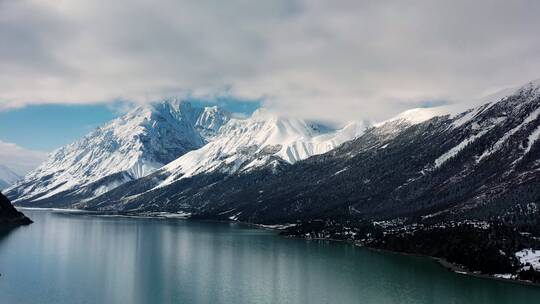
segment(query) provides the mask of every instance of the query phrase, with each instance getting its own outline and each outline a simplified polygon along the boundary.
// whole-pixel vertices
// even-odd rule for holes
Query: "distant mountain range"
[[[68,207],[111,212],[171,212],[187,214],[194,218],[229,220],[290,227],[283,233],[296,236],[345,239],[376,247],[438,256],[472,269],[488,273],[509,272],[521,278],[527,275],[514,253],[528,246],[540,246],[535,236],[540,234],[540,83],[536,81],[504,93],[489,102],[459,114],[447,114],[439,109],[418,109],[408,111],[390,120],[370,126],[355,122],[338,131],[313,123],[284,117],[261,110],[248,119],[236,119],[217,108],[195,109],[187,103],[171,101],[139,108],[95,131],[78,142],[57,150],[46,163],[6,191],[8,196],[21,206]],[[471,257],[471,252],[482,252],[484,260],[480,261],[478,255]],[[435,238],[433,232],[448,239]]]
[[[0,164],[0,190],[4,189],[12,185],[19,180],[23,178],[6,166]]]
[[[150,180],[156,188],[199,174],[214,172],[232,174],[270,166],[279,166],[283,163],[293,163],[313,155],[324,153],[361,134],[365,128],[362,124],[352,123],[340,130],[334,130],[325,126],[296,119],[280,117],[265,110],[259,110],[247,119],[231,118],[231,114],[215,106],[202,108],[194,107],[188,102],[172,99],[155,104],[142,106],[92,132],[79,141],[61,148],[51,154],[47,161],[11,188],[7,189],[6,194],[17,204],[23,206],[56,207],[77,207],[128,182],[136,180]]]

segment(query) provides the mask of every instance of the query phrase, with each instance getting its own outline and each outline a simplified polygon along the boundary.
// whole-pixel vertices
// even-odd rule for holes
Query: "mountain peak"
[[[482,104],[498,102],[507,97],[513,95],[520,94],[521,92],[534,91],[538,92],[538,88],[540,88],[540,78],[520,85],[508,87],[497,91],[496,92],[483,97],[480,100]]]
[[[9,189],[6,194],[16,202],[51,199],[56,195],[66,196],[67,193],[77,193],[77,199],[91,197],[114,188],[130,180],[145,176],[189,151],[202,147],[221,127],[229,118],[228,114],[217,109],[193,107],[190,103],[176,98],[170,98],[157,103],[142,105],[96,129],[79,140],[54,151],[46,162],[29,174],[17,185]],[[87,191],[84,197],[79,195]]]
[[[516,93],[523,94],[529,94],[535,97],[536,97],[540,96],[540,79],[536,79],[538,80],[531,81],[519,88]]]
[[[231,113],[222,109],[217,106],[209,106],[203,108],[197,116],[198,116],[195,123],[195,127],[199,132],[207,141],[211,141],[218,133],[222,126],[226,124],[231,118]]]
[[[188,153],[167,165],[163,169],[164,173],[169,176],[163,185],[171,183],[179,179],[214,171],[220,171],[228,174],[265,166],[277,162],[293,163],[314,155],[324,153],[351,139],[355,138],[366,129],[352,124],[345,129],[334,131],[303,120],[282,117],[271,111],[260,109],[247,119],[232,119],[222,127],[218,136],[212,141],[200,149]]]
[[[387,120],[374,124],[375,127],[379,127],[385,124],[390,123],[404,123],[407,125],[413,125],[421,123],[435,117],[449,114],[451,112],[449,107],[443,106],[438,107],[420,108],[409,109]]]

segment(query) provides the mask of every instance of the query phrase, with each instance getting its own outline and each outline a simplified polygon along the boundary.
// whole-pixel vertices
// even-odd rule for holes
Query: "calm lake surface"
[[[532,303],[540,300],[540,288],[469,277],[451,273],[428,259],[378,253],[342,243],[285,239],[270,231],[256,229],[236,224],[163,219],[106,217],[36,210],[23,211],[36,222],[32,225],[18,228],[0,237],[0,303],[71,303],[321,303]]]

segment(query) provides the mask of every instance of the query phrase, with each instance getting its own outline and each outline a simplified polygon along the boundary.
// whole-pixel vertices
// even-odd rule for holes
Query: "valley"
[[[409,111],[390,120],[370,125],[351,123],[342,128],[332,129],[320,124],[276,115],[261,109],[248,118],[233,118],[218,109],[194,109],[187,103],[166,101],[150,108],[139,108],[88,135],[81,141],[60,149],[43,165],[6,191],[7,195],[17,206],[36,207],[74,208],[114,214],[133,214],[166,212],[201,219],[220,220],[289,227],[282,232],[286,236],[345,240],[376,248],[439,257],[472,272],[538,282],[538,269],[518,256],[520,251],[540,248],[537,237],[540,233],[539,210],[540,148],[538,132],[540,125],[540,90],[538,82],[532,82],[508,92],[501,98],[461,113],[446,114],[428,108]]]

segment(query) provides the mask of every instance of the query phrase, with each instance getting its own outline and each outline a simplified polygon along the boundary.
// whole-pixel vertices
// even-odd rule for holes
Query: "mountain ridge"
[[[329,151],[346,141],[362,134],[366,127],[359,123],[350,123],[341,129],[333,131],[303,120],[286,118],[267,111],[261,110],[248,119],[233,119],[223,127],[216,139],[199,149],[189,152],[143,179],[131,182],[91,201],[82,203],[75,207],[82,208],[88,208],[96,202],[99,206],[104,204],[103,200],[108,200],[114,196],[119,195],[128,200],[138,196],[143,197],[145,193],[150,192],[155,189],[163,188],[180,180],[195,178],[200,175],[215,174],[225,177],[248,172],[262,170],[279,171],[291,164],[306,158]],[[122,209],[129,205],[125,202],[115,203],[115,207]]]
[[[537,186],[540,182],[540,86],[532,82],[495,101],[491,101],[458,114],[445,112],[440,109],[416,109],[370,127],[351,125],[341,130],[320,134],[320,128],[303,121],[273,116],[261,110],[248,120],[231,120],[222,126],[210,142],[181,156],[163,167],[137,179],[133,179],[89,199],[73,202],[67,206],[103,212],[132,213],[173,212],[199,219],[225,220],[288,227],[283,233],[291,236],[347,240],[373,247],[435,256],[464,266],[469,270],[492,274],[509,273],[520,278],[538,275],[520,263],[516,254],[528,248],[540,246],[540,190]]]
[[[79,207],[95,210],[119,212],[178,212],[196,219],[224,220],[287,227],[282,233],[288,236],[345,240],[371,247],[432,256],[458,265],[467,271],[538,281],[540,269],[524,264],[519,256],[528,249],[540,247],[540,187],[540,88],[535,85],[527,85],[498,101],[484,104],[459,114],[448,114],[421,121],[396,119],[368,129],[361,136],[325,153],[292,164],[284,163],[277,170],[268,167],[232,175],[216,172],[195,175],[158,188],[149,187],[142,193],[137,191],[158,176],[150,177],[116,189]]]
[[[170,99],[159,103],[138,107],[124,115],[96,129],[74,143],[65,146],[51,153],[48,160],[35,170],[25,176],[23,180],[8,189],[5,193],[17,203],[36,201],[41,201],[48,205],[54,204],[53,199],[60,201],[65,197],[69,201],[85,199],[98,195],[128,181],[145,176],[181,155],[204,145],[213,135],[213,130],[230,118],[227,112],[204,108],[193,108],[190,103],[175,99]]]

